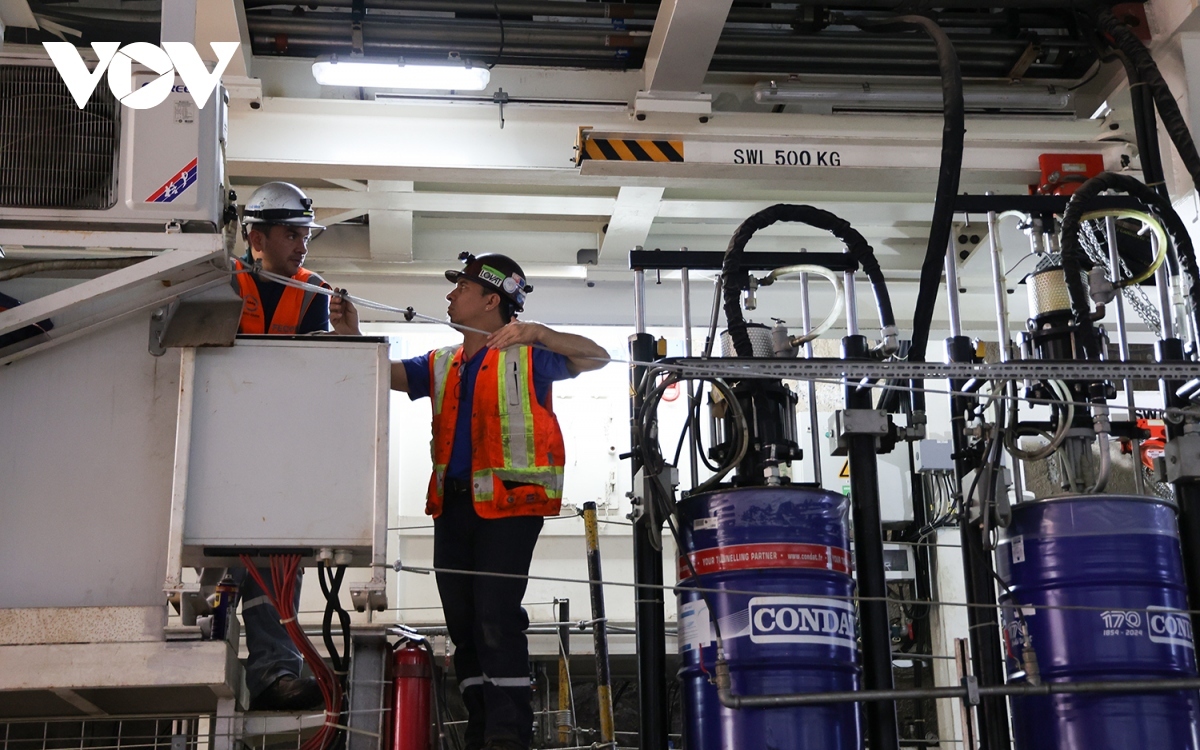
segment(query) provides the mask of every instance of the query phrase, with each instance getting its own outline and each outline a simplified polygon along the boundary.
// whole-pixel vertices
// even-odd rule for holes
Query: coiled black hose
[[[1190,236],[1185,225],[1167,198],[1152,188],[1129,176],[1106,172],[1089,179],[1078,188],[1069,201],[1061,223],[1061,242],[1062,264],[1079,342],[1087,359],[1098,359],[1098,343],[1089,315],[1089,290],[1083,275],[1094,266],[1080,243],[1081,218],[1087,209],[1090,200],[1106,190],[1115,190],[1126,193],[1142,202],[1152,214],[1161,221],[1173,246],[1181,268],[1193,280],[1200,278],[1200,270]],[[1200,331],[1200,284],[1193,282],[1188,292],[1193,318]]]
[[[775,204],[754,214],[741,223],[731,238],[724,257],[721,273],[723,304],[729,332],[738,357],[753,357],[753,350],[742,313],[740,295],[747,284],[741,261],[746,244],[757,231],[780,221],[803,223],[830,232],[843,241],[847,254],[860,265],[872,284],[882,328],[895,328],[895,320],[891,302],[881,268],[868,241],[845,220],[827,211],[806,205]]]

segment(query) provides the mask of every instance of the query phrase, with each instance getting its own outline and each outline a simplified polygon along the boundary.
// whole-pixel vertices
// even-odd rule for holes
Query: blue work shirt
[[[461,366],[460,379],[461,386],[452,452],[447,468],[447,477],[468,481],[471,477],[471,419],[474,387],[477,374],[487,351],[486,347],[480,349],[472,358]],[[533,347],[531,352],[533,363],[533,378],[535,393],[540,404],[548,409],[552,383],[573,377],[567,366],[568,358],[560,354]],[[401,360],[406,372],[409,398],[413,400],[430,396],[431,389],[429,363],[432,352],[413,358]],[[462,408],[465,403],[469,408]]]

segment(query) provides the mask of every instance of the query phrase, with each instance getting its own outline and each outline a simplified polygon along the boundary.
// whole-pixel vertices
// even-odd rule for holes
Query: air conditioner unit
[[[45,55],[7,55],[0,57],[0,226],[28,226],[156,231],[175,221],[189,231],[219,231],[227,192],[224,159],[227,124],[227,93],[219,87],[203,108],[198,108],[180,79],[162,104],[142,111],[123,107],[112,95],[103,77],[84,110],[77,106],[60,75]],[[135,88],[156,78],[155,73],[134,73]]]

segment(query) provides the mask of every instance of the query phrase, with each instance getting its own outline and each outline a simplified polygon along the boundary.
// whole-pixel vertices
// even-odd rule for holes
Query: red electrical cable
[[[273,587],[268,588],[250,557],[243,554],[239,559],[266,595],[279,614],[281,623],[311,669],[324,698],[326,719],[320,730],[301,746],[301,750],[326,750],[336,735],[342,701],[342,687],[340,681],[328,667],[298,623],[295,607],[295,584],[301,561],[300,555],[270,555]]]

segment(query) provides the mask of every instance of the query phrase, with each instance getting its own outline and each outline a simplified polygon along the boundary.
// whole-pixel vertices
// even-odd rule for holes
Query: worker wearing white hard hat
[[[258,274],[256,268],[319,287],[332,288],[319,275],[303,267],[313,230],[325,229],[316,222],[312,202],[299,187],[286,182],[270,182],[255,190],[243,210],[242,232],[249,246],[246,256],[235,261],[234,287],[244,300],[239,334],[301,335],[331,331],[329,297],[312,290],[290,286]],[[280,622],[279,614],[252,576],[241,568],[230,571],[240,586],[247,649],[246,680],[252,710],[306,710],[323,706],[323,697],[315,678],[303,675],[303,658]],[[357,314],[340,313],[332,324],[334,334],[358,335]],[[273,580],[268,570],[259,568],[265,582]],[[297,575],[294,595],[299,602],[300,582]]]
[[[284,182],[269,182],[256,189],[243,209],[242,230],[248,245],[248,255],[235,263],[239,271],[251,269],[257,264],[265,271],[322,287],[331,288],[320,276],[303,267],[314,231],[325,227],[317,223],[311,199],[297,186]],[[329,331],[344,335],[359,334],[356,314],[330,316],[328,297],[311,290],[301,290],[248,272],[235,275],[235,288],[245,301],[239,332],[245,334],[307,334]]]

